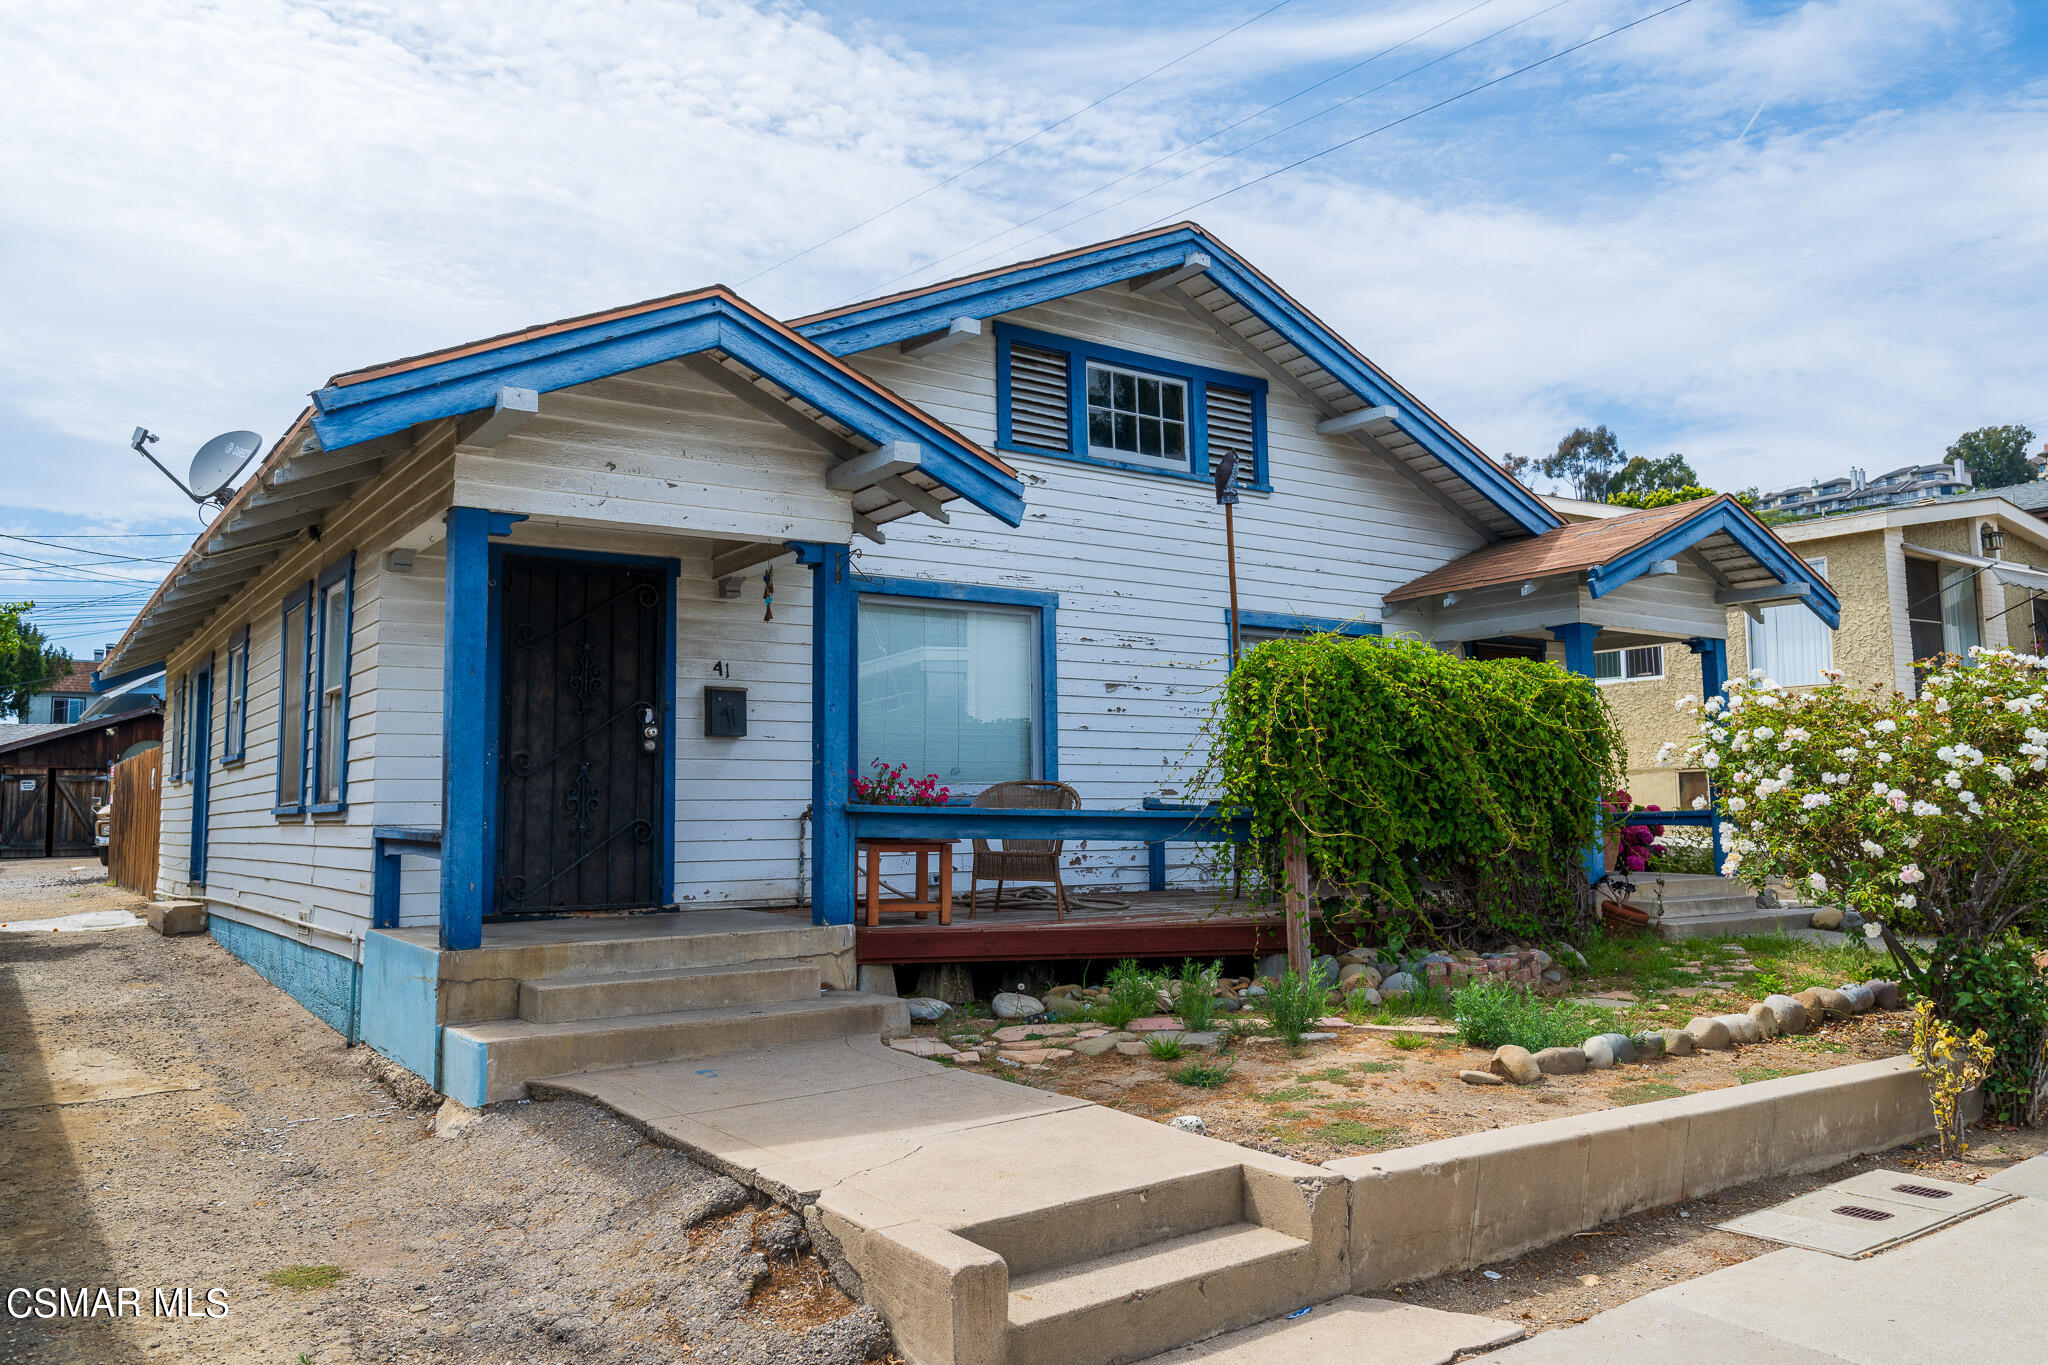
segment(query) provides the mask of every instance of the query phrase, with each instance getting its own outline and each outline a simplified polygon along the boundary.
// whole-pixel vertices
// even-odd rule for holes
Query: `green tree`
[[[2006,425],[1976,429],[1960,436],[1946,451],[1949,461],[1961,459],[1978,488],[1995,488],[2034,481],[2039,476],[2026,460],[2028,447],[2034,438],[2034,431],[2023,425]]]
[[[1608,481],[1605,501],[1639,507],[1661,505],[1666,502],[1651,503],[1642,500],[1661,492],[1699,488],[1698,476],[1683,455],[1675,452],[1658,459],[1638,456],[1630,459]]]
[[[1575,497],[1589,501],[1603,501],[1607,492],[1609,481],[1626,460],[1626,452],[1620,448],[1616,438],[1604,424],[1592,429],[1576,428],[1559,442],[1554,454],[1543,459],[1539,467],[1543,475],[1570,484]]]
[[[33,695],[70,670],[71,663],[68,653],[52,645],[40,630],[25,620],[33,602],[0,603],[0,708],[23,713]]]
[[[1676,487],[1658,487],[1645,492],[1611,492],[1606,500],[1609,504],[1642,509],[1663,507],[1715,496],[1717,491],[1694,483]]]

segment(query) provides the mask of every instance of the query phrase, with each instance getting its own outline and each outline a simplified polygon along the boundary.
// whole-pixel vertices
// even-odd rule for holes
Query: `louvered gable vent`
[[[1244,463],[1245,478],[1249,481],[1251,473],[1250,461],[1256,448],[1253,395],[1249,392],[1225,387],[1211,383],[1206,389],[1208,447],[1211,458],[1225,449],[1236,449]]]
[[[1011,439],[1028,447],[1064,452],[1070,451],[1069,359],[1067,354],[1015,343],[1010,349],[1011,381]]]

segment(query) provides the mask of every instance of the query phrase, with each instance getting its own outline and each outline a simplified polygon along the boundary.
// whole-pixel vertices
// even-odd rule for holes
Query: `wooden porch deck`
[[[935,914],[921,920],[908,912],[884,913],[880,926],[857,925],[856,954],[862,964],[911,964],[1197,956],[1252,956],[1285,951],[1284,918],[1278,905],[1255,907],[1246,901],[1222,902],[1214,889],[1099,892],[1129,902],[1125,909],[1073,909],[1059,922],[1051,902],[1006,902],[1000,912],[984,907],[970,920],[965,896],[956,898],[952,925],[938,926]],[[809,917],[808,908],[785,912]]]

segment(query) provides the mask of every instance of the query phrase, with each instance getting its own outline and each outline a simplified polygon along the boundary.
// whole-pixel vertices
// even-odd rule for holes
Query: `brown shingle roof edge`
[[[1733,496],[1722,495],[1591,521],[1568,524],[1533,537],[1497,542],[1472,552],[1387,593],[1383,601],[1394,604],[1455,591],[1465,591],[1591,569],[1618,559],[1662,534],[1725,503],[1740,508]]]

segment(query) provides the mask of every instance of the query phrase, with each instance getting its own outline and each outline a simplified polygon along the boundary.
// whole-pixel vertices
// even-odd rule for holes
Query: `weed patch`
[[[1691,1092],[1681,1087],[1661,1080],[1629,1083],[1615,1087],[1607,1093],[1617,1104],[1627,1106],[1682,1096]]]
[[[1466,1045],[1490,1049],[1512,1044],[1534,1052],[1552,1046],[1572,1046],[1590,1036],[1605,1031],[1609,1022],[1606,1015],[1581,1006],[1552,1003],[1507,983],[1475,981],[1459,989],[1453,998],[1454,1020]]]
[[[1398,1129],[1368,1125],[1355,1120],[1341,1119],[1327,1122],[1309,1131],[1310,1136],[1335,1145],[1372,1149],[1386,1146],[1398,1136]]]
[[[1390,1061],[1369,1061],[1353,1064],[1353,1070],[1367,1074],[1378,1074],[1402,1070],[1401,1063]]]
[[[1761,1066],[1737,1067],[1735,1074],[1739,1083],[1748,1084],[1791,1076],[1808,1074],[1808,1069],[1801,1067]]]
[[[1417,1050],[1427,1046],[1429,1041],[1426,1035],[1411,1033],[1399,1033],[1389,1037],[1388,1041],[1393,1047],[1405,1051]]]
[[[1184,1050],[1180,1035],[1156,1032],[1146,1034],[1144,1041],[1147,1051],[1153,1059],[1164,1061],[1180,1060]]]
[[[300,1292],[330,1288],[348,1276],[350,1272],[342,1267],[334,1265],[292,1265],[267,1273],[263,1278],[265,1282],[275,1287]]]
[[[1172,1079],[1181,1084],[1193,1088],[1214,1090],[1220,1088],[1228,1081],[1234,1070],[1234,1063],[1227,1060],[1199,1060],[1186,1063],[1172,1073]]]

